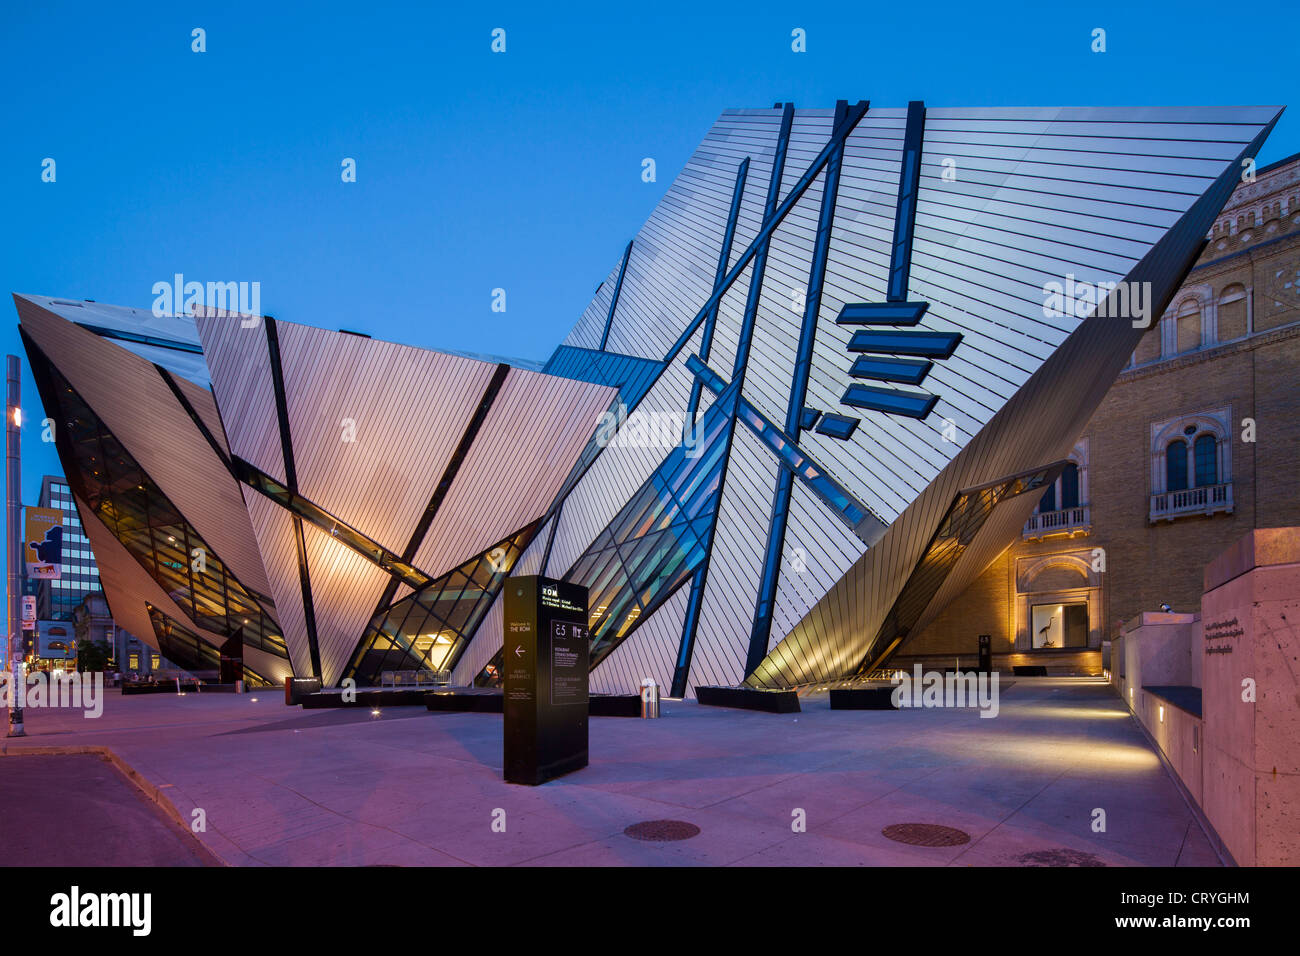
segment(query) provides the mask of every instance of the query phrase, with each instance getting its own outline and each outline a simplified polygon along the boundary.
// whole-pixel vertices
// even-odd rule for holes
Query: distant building
[[[160,669],[176,669],[160,653],[124,629],[116,627],[100,584],[98,566],[65,477],[48,475],[42,477],[39,506],[63,511],[63,545],[60,579],[29,582],[35,589],[40,624],[56,627],[63,622],[67,640],[75,639],[77,647],[85,640],[105,640],[110,646],[116,666],[123,674],[136,673],[144,676]],[[57,647],[51,651],[39,629],[38,640],[30,649],[41,667],[64,658]],[[67,658],[75,658],[75,649],[69,649]],[[55,639],[51,643],[62,644],[65,640]],[[73,628],[66,627],[66,622],[73,622]]]
[[[178,669],[171,662],[162,657],[158,650],[141,641],[127,630],[116,626],[105,596],[98,592],[87,595],[73,612],[75,638],[78,648],[92,641],[103,641],[109,646],[112,666],[125,677],[133,676],[146,677],[161,670],[174,671]]]
[[[37,620],[34,633],[33,661],[35,670],[73,670],[76,653],[76,648],[72,625],[69,621],[59,620]]]
[[[37,600],[38,617],[43,620],[71,620],[73,611],[88,594],[101,593],[98,569],[88,540],[85,535],[69,486],[62,476],[45,475],[42,479],[39,507],[63,511],[62,567],[60,579],[40,581],[37,587]]]

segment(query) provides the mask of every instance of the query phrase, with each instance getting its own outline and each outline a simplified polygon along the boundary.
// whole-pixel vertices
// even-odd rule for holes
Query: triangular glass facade
[[[33,374],[41,391],[43,404],[58,423],[56,447],[71,487],[102,523],[199,628],[224,637],[240,636],[245,644],[287,660],[288,654],[269,597],[251,592],[240,583],[151,478],[65,378],[34,344],[29,343]]]
[[[538,530],[539,519],[455,569],[379,611],[371,621],[344,676],[353,678],[362,686],[379,684],[385,671],[450,671],[499,591],[502,584]]]
[[[731,431],[734,426],[735,391],[729,387],[696,424],[692,443],[677,446],[563,578],[588,587],[592,668],[610,653],[634,628],[639,620],[646,618],[703,564],[712,536]]]
[[[182,624],[150,604],[146,604],[160,652],[165,658],[192,673],[221,670],[221,651],[208,643]],[[270,686],[270,682],[244,664],[241,669],[246,686],[255,687]]]

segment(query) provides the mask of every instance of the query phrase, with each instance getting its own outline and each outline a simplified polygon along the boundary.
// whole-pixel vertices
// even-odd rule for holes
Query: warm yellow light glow
[[[1087,706],[1068,706],[1064,705],[1050,706],[1041,706],[1036,704],[1031,708],[1027,708],[1021,716],[1057,720],[1061,719],[1072,720],[1086,720],[1116,718],[1126,718],[1130,716],[1129,712],[1120,708],[1115,708]]]
[[[1160,705],[1158,708],[1159,714],[1159,718],[1160,722],[1164,722],[1164,706]]]
[[[21,407],[14,406],[12,410],[12,419],[15,426],[21,427],[22,423],[22,412]]]

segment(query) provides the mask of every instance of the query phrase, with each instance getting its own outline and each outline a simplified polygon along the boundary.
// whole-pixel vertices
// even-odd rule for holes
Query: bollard
[[[651,677],[643,680],[641,687],[641,715],[642,719],[658,718],[660,700],[659,689],[656,682]]]

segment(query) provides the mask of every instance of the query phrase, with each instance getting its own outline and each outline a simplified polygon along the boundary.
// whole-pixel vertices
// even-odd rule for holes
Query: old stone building
[[[1300,524],[1300,155],[1258,170],[1254,183],[1242,183],[1224,208],[1197,263],[1162,318],[1152,326],[1075,445],[1067,471],[1045,495],[1016,543],[1006,549],[954,603],[911,641],[894,663],[972,661],[980,634],[991,635],[996,665],[1046,664],[1051,672],[1099,673],[1102,643],[1118,633],[1119,623],[1167,604],[1175,611],[1199,611],[1204,564],[1251,529]]]

